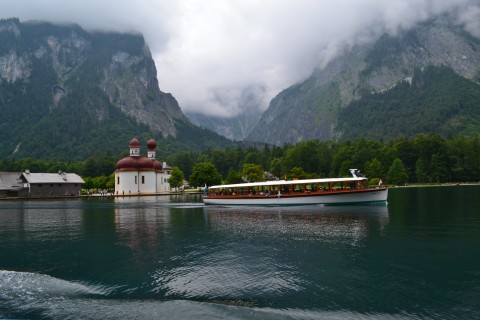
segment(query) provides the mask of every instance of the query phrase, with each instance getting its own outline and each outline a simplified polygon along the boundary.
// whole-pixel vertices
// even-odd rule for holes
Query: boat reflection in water
[[[288,207],[240,207],[206,206],[204,210],[207,215],[209,223],[220,232],[233,233],[241,233],[246,236],[263,235],[279,239],[283,236],[300,240],[334,242],[338,241],[355,245],[370,232],[382,233],[389,221],[388,206],[384,204],[328,206],[316,205]]]

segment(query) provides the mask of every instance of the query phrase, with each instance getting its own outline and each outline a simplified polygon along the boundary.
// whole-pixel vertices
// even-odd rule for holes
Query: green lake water
[[[200,195],[135,197],[99,199],[0,201],[0,318],[13,319],[480,319],[480,186],[441,187],[389,189],[388,205],[273,207],[231,207],[203,206]]]

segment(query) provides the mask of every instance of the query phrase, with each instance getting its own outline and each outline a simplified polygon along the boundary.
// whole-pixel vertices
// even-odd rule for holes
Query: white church
[[[151,139],[147,142],[147,157],[140,156],[140,144],[138,139],[134,138],[129,142],[130,155],[118,161],[116,165],[115,176],[115,195],[131,195],[148,194],[165,193],[170,192],[170,185],[168,181],[170,177],[170,172],[171,168],[167,166],[165,162],[163,164],[156,159],[156,144],[155,140]]]

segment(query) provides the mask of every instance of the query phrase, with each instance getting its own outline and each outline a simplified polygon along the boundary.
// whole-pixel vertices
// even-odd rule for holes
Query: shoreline
[[[466,183],[460,182],[447,182],[443,183],[428,183],[430,184],[422,183],[417,183],[402,185],[383,185],[389,188],[411,188],[432,187],[442,187],[463,186],[480,186],[480,182],[464,182]]]
[[[175,191],[170,192],[154,193],[132,194],[123,195],[109,194],[95,194],[75,196],[45,196],[23,197],[0,197],[0,201],[17,200],[46,200],[65,199],[63,200],[72,199],[93,199],[112,198],[116,198],[156,196],[186,195],[203,194],[203,191],[191,191],[187,192]],[[386,184],[382,186],[389,189],[402,188],[423,188],[436,187],[475,186],[480,186],[480,182],[470,182],[466,183],[454,182],[448,182],[444,183],[433,183],[427,184],[423,183],[415,184],[417,183],[402,185],[390,185]]]
[[[191,192],[179,192],[177,191],[175,192],[150,193],[136,194],[119,195],[113,194],[95,194],[75,196],[42,196],[20,197],[0,197],[0,201],[5,200],[44,200],[65,199],[63,200],[72,199],[90,199],[113,198],[124,198],[154,196],[166,196],[177,195],[202,194],[204,193],[199,191]]]

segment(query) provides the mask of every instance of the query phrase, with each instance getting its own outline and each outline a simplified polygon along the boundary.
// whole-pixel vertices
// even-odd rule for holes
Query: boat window
[[[295,184],[293,190],[294,188],[294,192],[303,192],[304,190],[304,185],[300,184]]]
[[[344,187],[343,186],[341,182],[335,182],[331,185],[333,185],[333,190],[340,190]]]
[[[319,187],[319,191],[330,191],[330,184],[328,183],[321,183]]]
[[[273,195],[277,195],[279,192],[279,186],[273,186],[271,189],[271,194]]]

